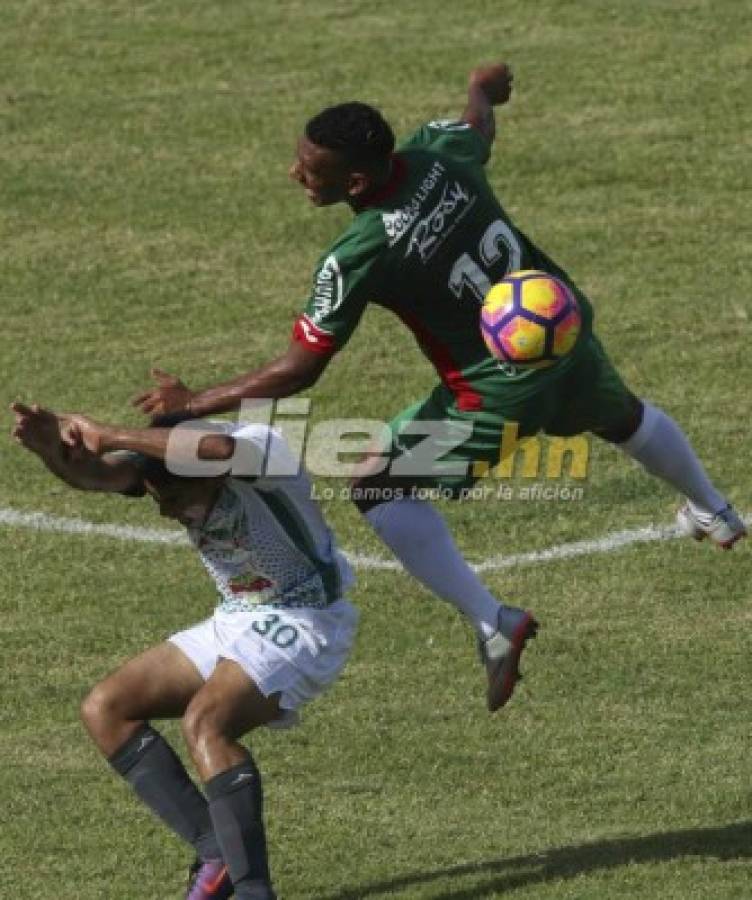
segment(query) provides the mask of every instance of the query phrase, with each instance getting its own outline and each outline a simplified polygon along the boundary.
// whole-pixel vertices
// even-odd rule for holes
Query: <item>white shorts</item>
[[[211,618],[169,637],[169,641],[176,645],[195,665],[206,681],[211,675],[220,657],[237,662],[265,696],[279,692],[282,717],[270,723],[270,727],[291,727],[298,722],[297,709],[327,688],[340,673],[348,657],[354,640],[359,613],[349,601],[341,599],[322,609],[261,607],[251,612],[223,612],[218,609]]]

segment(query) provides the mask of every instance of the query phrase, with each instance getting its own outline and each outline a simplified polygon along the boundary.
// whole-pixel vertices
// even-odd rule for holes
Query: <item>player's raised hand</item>
[[[151,374],[155,381],[157,386],[134,397],[131,404],[138,407],[142,413],[153,417],[190,411],[190,402],[194,393],[179,379],[157,368],[152,368]]]
[[[471,71],[469,80],[470,88],[480,89],[492,105],[501,105],[508,101],[512,92],[514,77],[510,67],[505,63],[499,63],[476,67]]]
[[[40,455],[51,452],[59,447],[61,440],[61,432],[60,421],[55,413],[36,404],[27,405],[17,401],[9,407],[15,416],[15,424],[10,434],[16,441],[29,450]]]

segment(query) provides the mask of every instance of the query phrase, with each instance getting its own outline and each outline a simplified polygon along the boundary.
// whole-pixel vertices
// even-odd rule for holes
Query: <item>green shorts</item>
[[[591,335],[576,360],[557,377],[550,378],[535,392],[515,390],[513,385],[503,384],[497,393],[487,393],[480,411],[459,411],[450,391],[442,383],[425,399],[400,412],[389,424],[392,437],[392,460],[390,472],[395,478],[404,477],[421,487],[440,489],[444,495],[458,497],[478,480],[516,451],[515,440],[543,432],[549,435],[565,437],[620,428],[633,415],[635,398],[617,373],[596,337]]]

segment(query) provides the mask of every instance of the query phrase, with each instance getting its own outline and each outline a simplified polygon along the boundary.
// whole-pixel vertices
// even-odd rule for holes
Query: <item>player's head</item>
[[[149,458],[141,466],[142,477],[145,490],[158,505],[161,515],[178,521],[186,527],[195,527],[201,525],[215,504],[221,483],[225,477],[213,478],[192,478],[177,476],[167,470],[161,461]]]
[[[326,108],[307,122],[303,135],[298,142],[296,158],[289,175],[303,186],[312,203],[321,207],[343,201],[357,206],[359,200],[381,184],[388,177],[395,140],[392,130],[378,110],[364,103],[350,102]]]
[[[215,477],[183,477],[170,472],[163,461],[151,457],[141,456],[139,464],[145,490],[158,505],[161,515],[175,519],[188,528],[198,526],[205,520],[216,500],[221,484],[225,480],[225,476]],[[186,414],[175,414],[156,417],[151,421],[151,427],[171,428],[192,417]]]

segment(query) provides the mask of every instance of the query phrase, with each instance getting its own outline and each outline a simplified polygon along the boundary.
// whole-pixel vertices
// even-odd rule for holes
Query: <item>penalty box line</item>
[[[476,572],[495,571],[514,567],[573,558],[579,556],[613,552],[638,543],[672,540],[683,536],[677,526],[651,526],[615,532],[597,538],[561,544],[537,551],[491,557],[473,566]],[[124,541],[187,546],[189,541],[183,531],[159,529],[113,524],[99,524],[75,518],[67,518],[36,511],[27,512],[0,506],[0,526],[22,528],[46,532],[100,536]],[[356,569],[375,570],[404,571],[399,562],[379,557],[344,551],[348,560]],[[743,518],[746,525],[752,525],[752,514]]]

